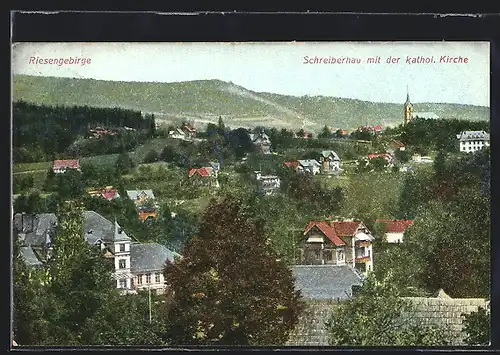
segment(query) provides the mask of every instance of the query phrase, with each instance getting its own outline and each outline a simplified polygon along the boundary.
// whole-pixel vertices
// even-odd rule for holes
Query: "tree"
[[[18,238],[18,231],[14,230],[13,235],[14,239],[13,244],[13,263],[12,267],[13,277],[13,330],[14,338],[18,344],[24,345],[39,344],[45,337],[47,330],[46,322],[42,320],[43,306],[43,300],[50,296],[44,290],[43,285],[39,282],[41,278],[33,277],[37,274],[43,275],[45,270],[34,270],[27,266],[22,257],[21,252],[21,244]]]
[[[217,130],[218,128],[218,134],[222,136],[225,132],[225,126],[223,122],[222,116],[219,116],[218,121]]]
[[[157,151],[153,149],[146,154],[146,155],[143,161],[143,162],[147,164],[149,163],[153,163],[159,160],[159,155]]]
[[[405,247],[412,251],[413,258],[420,264],[415,269],[422,285],[430,291],[436,291],[440,288],[444,289],[451,297],[487,297],[490,293],[490,243],[491,239],[490,200],[471,188],[464,188],[459,193],[456,201],[449,202],[435,201],[429,203],[413,224],[405,233]],[[401,268],[401,272],[407,272],[411,269]]]
[[[383,157],[378,157],[370,159],[369,164],[370,165],[372,166],[375,171],[381,171],[385,170],[388,165],[388,164],[387,160]]]
[[[394,154],[395,154],[396,161],[397,160],[401,163],[403,164],[408,162],[410,160],[411,156],[411,155],[410,151],[406,149],[404,150],[397,149]]]
[[[318,136],[318,138],[331,138],[332,134],[331,134],[330,130],[327,125],[325,125],[322,130]]]
[[[130,173],[135,166],[135,164],[131,158],[130,157],[128,153],[123,153],[118,156],[118,157],[116,161],[115,166],[117,173],[121,175]]]
[[[302,308],[300,292],[295,291],[291,270],[282,262],[277,260],[277,254],[267,242],[261,226],[257,225],[239,201],[231,197],[227,197],[220,202],[212,201],[203,215],[198,234],[189,241],[181,253],[184,257],[175,263],[166,265],[165,276],[172,293],[172,303],[166,315],[171,328],[169,334],[172,344],[181,345],[195,344],[242,345],[276,345],[283,344],[287,341],[289,333],[298,321],[298,315]],[[280,316],[285,309],[288,313],[286,319]]]
[[[491,338],[490,334],[491,330],[491,317],[490,312],[486,309],[482,307],[478,307],[478,310],[469,314],[461,314],[464,318],[463,323],[463,327],[462,331],[467,334],[465,341],[470,346],[476,345],[487,346],[491,343]]]
[[[83,208],[73,201],[66,201],[58,212],[58,222],[53,251],[48,263],[50,276],[49,291],[54,297],[53,304],[48,307],[56,310],[51,317],[50,335],[46,341],[53,344],[62,345],[89,345],[81,343],[80,335],[87,319],[93,316],[100,307],[104,306],[108,295],[117,291],[111,277],[111,273],[114,269],[113,264],[103,257],[99,249],[94,249],[85,239],[83,232]]]
[[[414,311],[413,307],[409,301],[401,298],[397,288],[392,284],[390,275],[379,282],[371,273],[365,281],[363,285],[353,297],[334,306],[332,314],[326,325],[330,338],[330,344],[334,346],[376,347],[383,346],[442,346],[447,345],[447,328],[432,325],[426,326],[420,324],[410,316]]]
[[[163,161],[167,162],[171,162],[174,161],[175,157],[175,151],[172,147],[167,145],[167,146],[164,147],[160,155],[160,159]]]

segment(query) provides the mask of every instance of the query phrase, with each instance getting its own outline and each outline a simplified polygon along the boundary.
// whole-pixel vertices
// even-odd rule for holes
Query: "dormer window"
[[[91,229],[89,230],[88,230],[87,234],[93,234],[93,230]]]
[[[118,234],[122,234],[123,231],[120,227],[118,230]]]

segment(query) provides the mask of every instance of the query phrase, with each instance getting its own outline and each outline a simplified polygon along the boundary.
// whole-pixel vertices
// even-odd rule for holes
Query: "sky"
[[[318,95],[358,99],[367,101],[401,103],[405,101],[408,88],[412,102],[454,103],[490,106],[490,48],[488,42],[322,42],[198,43],[18,43],[12,47],[12,73],[18,74],[64,77],[88,78],[118,81],[170,82],[210,79],[217,79],[233,83],[254,91],[298,96],[307,95],[313,96]],[[80,64],[45,64],[34,59],[47,59],[52,58],[90,58],[90,63]],[[434,63],[407,63],[407,57],[433,57]],[[467,63],[449,63],[439,62],[442,56],[467,58]],[[342,62],[342,58],[360,59],[360,64]],[[368,58],[380,56],[380,63],[367,63]],[[328,63],[308,63],[316,57]],[[387,58],[400,58],[398,62],[387,64]]]

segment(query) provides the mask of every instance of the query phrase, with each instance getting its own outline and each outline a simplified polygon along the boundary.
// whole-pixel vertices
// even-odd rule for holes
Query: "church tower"
[[[413,106],[410,100],[408,88],[407,86],[407,97],[406,101],[404,105],[404,124],[406,124],[412,120],[413,118]]]

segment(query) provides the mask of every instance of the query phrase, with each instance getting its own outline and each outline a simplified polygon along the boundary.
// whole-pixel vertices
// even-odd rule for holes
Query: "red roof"
[[[114,199],[117,195],[118,191],[115,189],[111,189],[109,190],[102,190],[101,193],[102,197],[109,200]]]
[[[378,153],[374,154],[368,154],[368,159],[372,159],[380,157],[382,157],[386,159],[390,159],[390,155],[387,153]]]
[[[361,225],[361,221],[348,221],[342,222],[334,221],[336,222],[332,222],[332,224],[338,236],[353,236]]]
[[[386,226],[386,232],[389,233],[404,233],[404,232],[409,226],[413,224],[414,220],[376,220],[376,222],[380,223],[384,223]]]
[[[78,169],[79,167],[79,160],[77,159],[75,160],[55,160],[53,164],[53,168],[67,168]]]
[[[400,148],[405,147],[404,143],[401,142],[397,140],[392,140],[392,143],[396,146]]]
[[[205,177],[211,176],[213,171],[213,168],[211,167],[201,167],[203,168],[196,169],[194,168],[190,169],[189,173],[189,177],[191,177],[195,174],[197,173],[199,175]]]
[[[193,132],[192,133],[196,132],[196,129],[194,128],[195,127],[189,124],[186,125],[184,125],[183,129],[184,129],[189,132]]]
[[[297,168],[299,164],[299,162],[298,161],[294,161],[292,162],[284,162],[284,165],[288,167],[290,167]]]
[[[382,131],[382,126],[380,125],[378,125],[374,127],[374,130],[378,132],[381,131]]]
[[[317,227],[333,244],[337,246],[341,246],[345,245],[344,241],[343,241],[338,237],[336,232],[334,228],[326,222],[325,222],[312,221],[308,223],[304,232],[304,235],[308,233],[313,227]]]

